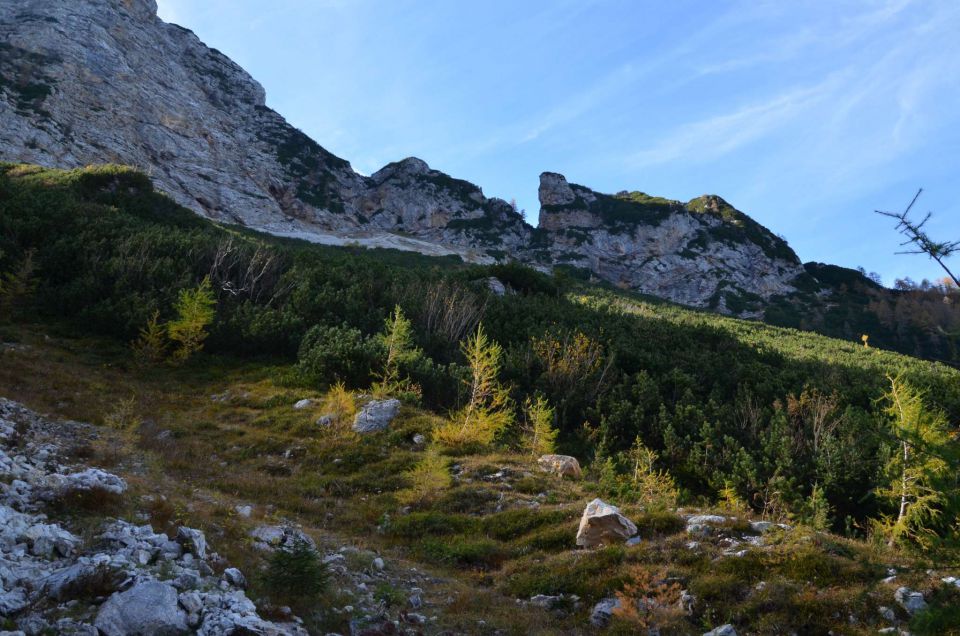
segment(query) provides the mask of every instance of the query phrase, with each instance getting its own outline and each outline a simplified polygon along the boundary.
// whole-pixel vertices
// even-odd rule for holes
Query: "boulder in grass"
[[[571,456],[552,454],[548,454],[540,457],[538,461],[539,466],[545,471],[553,473],[565,477],[569,477],[575,479],[579,479],[582,475],[581,468],[577,459]]]
[[[927,609],[927,604],[922,593],[917,591],[913,591],[906,587],[900,587],[895,592],[895,600],[911,615],[923,611]]]
[[[610,597],[601,600],[594,606],[591,612],[590,622],[594,627],[601,628],[608,626],[616,609],[620,608],[621,604],[620,600],[614,597]]]
[[[587,504],[581,519],[576,539],[576,544],[581,547],[592,548],[601,545],[608,545],[624,541],[637,534],[637,528],[635,524],[621,513],[617,507],[606,503],[598,498]]]
[[[399,412],[401,403],[398,399],[387,399],[385,400],[373,400],[367,403],[356,416],[352,427],[353,431],[360,433],[368,433],[382,431],[386,429]]]

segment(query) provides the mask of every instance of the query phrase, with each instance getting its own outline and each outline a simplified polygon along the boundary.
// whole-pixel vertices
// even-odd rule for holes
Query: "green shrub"
[[[503,545],[491,539],[459,535],[451,537],[437,538],[428,538],[421,542],[419,548],[428,559],[436,562],[455,565],[461,567],[469,567],[486,569],[496,567],[509,555]]]
[[[339,381],[353,388],[359,388],[367,385],[377,362],[378,352],[376,344],[371,340],[364,337],[359,330],[345,326],[316,325],[309,330],[304,337],[300,347],[298,368],[303,378],[314,385],[327,386]]]
[[[539,594],[576,594],[589,603],[609,595],[623,584],[623,576],[619,569],[627,553],[622,546],[611,546],[588,552],[566,552],[550,556],[545,559],[531,557],[511,563],[505,577],[505,591],[514,597],[527,598]]]

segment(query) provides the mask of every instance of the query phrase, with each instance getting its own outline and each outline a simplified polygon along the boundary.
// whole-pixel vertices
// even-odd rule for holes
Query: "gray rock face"
[[[400,401],[396,399],[388,399],[386,400],[372,400],[365,405],[356,416],[352,427],[353,431],[360,433],[370,433],[385,430],[400,411]]]
[[[507,201],[486,197],[478,186],[432,169],[421,159],[409,158],[389,164],[369,177],[356,173],[348,162],[327,151],[266,106],[264,88],[233,61],[202,43],[191,31],[159,20],[153,0],[21,0],[0,3],[0,159],[74,168],[95,163],[124,163],[143,170],[177,202],[209,218],[318,242],[404,249],[435,255],[455,254],[470,262],[521,261],[546,271],[559,263],[587,269],[602,280],[685,304],[745,315],[756,315],[770,297],[794,291],[790,281],[803,270],[787,244],[717,197],[702,197],[686,204],[627,193],[605,195],[568,183],[562,175],[544,172],[540,181],[540,231],[535,231]]]
[[[211,218],[248,225],[284,235],[335,235],[360,239],[374,239],[388,231],[404,231],[440,244],[451,242],[447,253],[458,253],[473,260],[493,260],[482,246],[526,239],[530,229],[506,201],[486,198],[476,186],[450,177],[413,158],[389,164],[369,178],[355,173],[348,162],[331,154],[266,106],[264,88],[230,59],[203,44],[191,31],[159,20],[151,0],[21,0],[0,4],[0,41],[7,45],[0,60],[0,120],[0,159],[74,168],[93,163],[124,163],[148,171],[157,186],[182,205]],[[429,245],[394,238],[399,247],[429,249]]]
[[[540,194],[541,206],[539,227],[549,233],[548,249],[553,263],[564,263],[587,269],[600,278],[626,288],[669,299],[683,304],[714,309],[725,313],[756,314],[771,297],[795,292],[792,281],[804,271],[799,260],[785,242],[716,196],[703,196],[684,204],[639,193],[599,194],[581,186],[569,184],[561,174],[545,173],[541,176]]]
[[[137,584],[125,592],[115,593],[101,606],[94,624],[105,636],[153,635],[162,636],[170,636],[186,633],[188,629],[186,612],[178,606],[178,596],[176,590],[169,585],[156,580]]]
[[[617,542],[623,542],[637,533],[637,526],[622,514],[617,507],[606,503],[598,498],[593,500],[586,506],[581,519],[576,539],[576,544],[581,547],[590,548]]]

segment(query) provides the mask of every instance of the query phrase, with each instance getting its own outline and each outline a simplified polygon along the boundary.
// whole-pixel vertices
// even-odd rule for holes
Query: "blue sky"
[[[960,240],[960,3],[955,0],[823,1],[787,2],[591,0],[271,0],[159,0],[161,18],[183,25],[234,59],[266,87],[268,105],[366,175],[393,160],[416,155],[436,168],[479,184],[487,195],[516,200],[536,224],[538,173],[551,170],[598,191],[637,190],[682,200],[714,192],[787,239],[804,261],[817,260],[880,272],[888,284],[896,277],[941,277],[936,265],[920,256],[893,256],[899,243],[888,222],[871,211],[902,208],[922,185],[919,211],[934,211],[931,234]]]

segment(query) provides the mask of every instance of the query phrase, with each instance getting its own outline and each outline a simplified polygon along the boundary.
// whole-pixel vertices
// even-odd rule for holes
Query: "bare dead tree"
[[[960,249],[960,241],[937,241],[931,238],[923,228],[933,214],[928,212],[922,221],[916,222],[909,218],[910,212],[923,190],[920,188],[907,208],[901,213],[890,212],[875,210],[878,214],[892,218],[897,221],[896,230],[908,239],[900,244],[903,246],[911,245],[915,248],[896,253],[900,254],[925,254],[937,262],[950,277],[959,288],[960,281],[947,266],[944,261]]]
[[[245,296],[256,303],[262,303],[266,298],[266,304],[270,304],[276,297],[285,291],[278,288],[283,268],[275,253],[260,246],[251,255],[248,250],[238,247],[230,237],[219,244],[210,268],[210,278],[217,288],[235,297]]]
[[[458,342],[476,328],[486,308],[486,300],[480,301],[476,295],[464,287],[444,280],[429,286],[423,293],[423,303],[419,317],[427,333],[440,336],[450,342]]]

